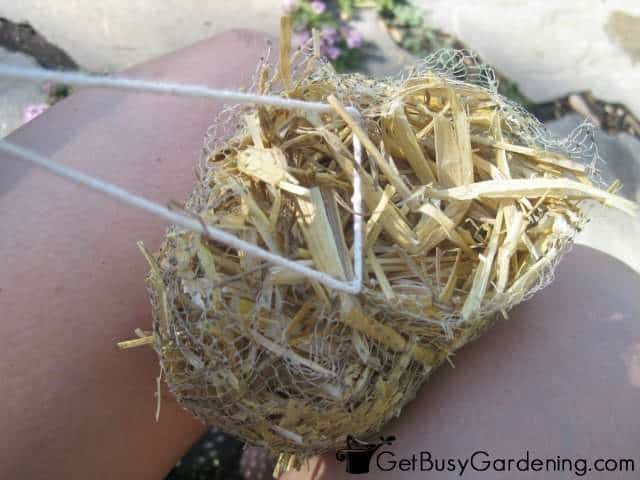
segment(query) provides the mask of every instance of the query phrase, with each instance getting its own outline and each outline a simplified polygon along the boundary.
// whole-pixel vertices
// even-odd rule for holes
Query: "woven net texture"
[[[600,160],[588,125],[580,128],[567,139],[556,139],[526,111],[497,94],[494,72],[468,51],[438,51],[398,77],[375,80],[359,74],[336,74],[332,67],[311,52],[299,51],[276,67],[261,63],[253,90],[293,99],[330,102],[336,112],[317,113],[266,106],[230,108],[216,124],[235,127],[233,136],[221,142],[213,126],[205,142],[207,154],[199,166],[197,183],[184,209],[204,222],[275,253],[345,280],[353,279],[353,175],[357,167],[362,180],[364,233],[364,285],[358,296],[340,292],[179,227],[170,227],[158,252],[150,258],[151,268],[147,281],[153,312],[153,345],[160,358],[163,378],[180,403],[200,419],[272,452],[306,457],[344,444],[347,434],[366,439],[399,413],[434,369],[489,327],[498,312],[504,313],[550,282],[556,263],[586,219],[581,206],[586,198],[615,204],[617,197],[601,188],[597,173]],[[354,162],[352,135],[359,137],[364,148],[361,168]],[[351,117],[344,106],[356,107],[362,119]]]

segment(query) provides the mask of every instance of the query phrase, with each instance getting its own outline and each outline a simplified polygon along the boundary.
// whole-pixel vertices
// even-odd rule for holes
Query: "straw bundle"
[[[352,279],[353,212],[350,205],[354,168],[359,168],[364,198],[364,285],[361,295],[341,293],[180,228],[170,228],[157,255],[144,251],[151,268],[148,278],[154,321],[153,332],[122,346],[151,343],[160,356],[163,377],[181,404],[201,419],[273,452],[304,457],[341,445],[349,434],[362,438],[377,431],[407,403],[430,373],[457,350],[484,331],[499,311],[503,313],[549,281],[555,263],[585,221],[581,203],[588,198],[631,212],[635,205],[592,184],[589,161],[598,155],[584,139],[553,140],[530,116],[494,93],[491,71],[461,52],[442,52],[424,62],[405,79],[374,80],[360,75],[337,75],[316,55],[291,61],[286,40],[274,75],[266,63],[258,70],[257,92],[277,92],[287,98],[329,102],[336,112],[321,114],[263,106],[236,112],[241,125],[235,135],[212,151],[200,169],[198,182],[184,209],[203,221],[271,251],[344,280]],[[365,148],[361,169],[355,164],[352,147],[354,134]],[[349,114],[344,105],[355,106],[362,115],[361,125]]]

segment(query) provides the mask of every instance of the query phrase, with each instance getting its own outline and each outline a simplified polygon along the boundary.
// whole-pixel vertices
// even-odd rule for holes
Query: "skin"
[[[399,418],[387,425],[381,435],[396,435],[397,441],[389,449],[400,459],[423,450],[431,452],[434,458],[466,458],[478,450],[486,451],[494,458],[522,458],[529,449],[532,458],[581,458],[593,460],[600,458],[630,458],[635,460],[635,473],[588,472],[588,479],[637,478],[640,467],[640,419],[637,412],[640,398],[640,276],[621,262],[593,249],[576,246],[560,263],[553,284],[513,310],[509,320],[501,320],[483,337],[460,350],[454,357],[455,368],[445,365],[422,387],[415,400],[406,407]],[[309,467],[285,476],[286,480],[352,478],[332,452],[311,462]],[[580,478],[568,472],[473,472],[468,469],[462,478],[499,479]],[[381,472],[372,460],[371,473],[357,478],[377,479],[432,478],[438,480],[460,478],[459,472]],[[384,455],[381,468],[389,468],[392,457]]]
[[[120,351],[114,343],[134,337],[134,327],[150,328],[150,309],[143,279],[148,268],[135,243],[141,239],[151,250],[158,247],[166,226],[163,221],[2,155],[0,162],[0,216],[2,220],[0,286],[0,423],[2,430],[0,452],[0,478],[116,478],[161,479],[205,428],[177,405],[164,390],[160,423],[154,421],[155,379],[160,371],[155,353],[149,348]],[[172,200],[183,201],[194,185],[193,168],[202,151],[203,135],[220,110],[220,102],[99,90],[79,91],[9,137],[9,141],[31,147],[61,163],[66,164],[163,203]],[[199,83],[225,89],[249,84],[259,58],[267,48],[267,36],[236,30],[140,66],[126,75],[147,79]]]
[[[0,154],[0,218],[2,222],[0,284],[0,478],[82,478],[161,479],[205,428],[173,402],[171,395],[163,389],[160,423],[154,422],[157,357],[151,349],[117,350],[115,342],[133,337],[134,327],[150,328],[150,310],[143,280],[148,268],[135,243],[142,239],[151,251],[159,245],[165,226],[164,222]],[[526,448],[540,456],[633,457],[640,470],[637,404],[640,400],[639,276],[618,261],[592,250],[576,247],[561,264],[555,284],[512,312],[510,321],[500,321],[490,333],[455,355],[455,369],[446,366],[439,370],[386,432],[399,437],[392,449],[398,456],[428,448],[437,456],[461,456],[483,447],[501,456],[518,455]],[[217,102],[98,90],[78,92],[12,135],[10,141],[31,147],[61,163],[69,165],[161,202],[184,199],[193,186],[193,167],[200,154],[203,134],[221,108]],[[126,75],[148,79],[202,83],[226,89],[247,85],[267,44],[267,36],[236,30],[135,68]],[[311,471],[292,472],[287,478],[340,478],[345,468],[330,455],[311,461]],[[479,478],[524,478],[528,476],[488,474]],[[373,474],[372,478],[402,478],[402,473]]]

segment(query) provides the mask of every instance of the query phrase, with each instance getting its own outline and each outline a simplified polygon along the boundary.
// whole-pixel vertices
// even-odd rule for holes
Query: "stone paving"
[[[4,137],[20,126],[25,122],[25,114],[30,106],[40,106],[46,103],[47,95],[40,85],[5,79],[0,79],[0,138]],[[32,58],[20,53],[9,52],[0,47],[0,63],[5,64],[10,64],[16,66],[37,66],[35,61]]]

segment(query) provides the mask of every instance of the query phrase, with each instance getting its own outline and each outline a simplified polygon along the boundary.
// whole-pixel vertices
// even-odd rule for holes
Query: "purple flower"
[[[331,60],[335,60],[341,55],[342,51],[339,47],[335,46],[323,46],[322,50],[322,54],[329,58]]]
[[[324,44],[331,45],[335,44],[338,38],[338,33],[336,29],[331,27],[324,27],[321,31],[321,38]]]
[[[315,0],[311,2],[310,6],[312,10],[315,14],[319,15],[325,12],[326,8],[326,4],[323,1],[319,0]]]
[[[348,29],[345,33],[345,40],[348,48],[351,49],[360,48],[363,42],[363,38],[361,33],[353,29]]]
[[[283,9],[286,13],[290,13],[291,12],[296,8],[297,4],[297,0],[283,0]]]
[[[44,112],[49,106],[48,104],[43,103],[39,104],[33,104],[26,107],[24,111],[23,118],[25,123],[29,122]]]

